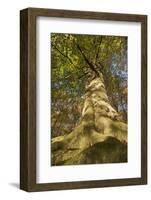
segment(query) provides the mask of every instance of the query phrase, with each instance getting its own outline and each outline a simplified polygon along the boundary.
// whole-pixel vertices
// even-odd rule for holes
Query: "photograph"
[[[73,189],[94,188],[137,185],[147,185],[147,15],[138,14],[103,12],[85,11],[42,8],[27,8],[20,11],[20,130],[20,189],[30,192]]]
[[[128,37],[115,35],[95,35],[66,33],[50,33],[50,55],[51,61],[50,65],[51,71],[50,111],[51,115],[50,126],[50,150],[51,160],[50,165],[54,166],[77,165],[96,164],[124,163],[128,162],[128,50]]]

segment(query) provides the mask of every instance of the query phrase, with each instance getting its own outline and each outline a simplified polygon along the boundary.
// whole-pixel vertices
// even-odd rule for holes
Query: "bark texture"
[[[52,139],[51,144],[52,155],[51,159],[52,165],[60,165],[83,164],[108,163],[127,162],[127,124],[121,121],[120,117],[117,111],[112,107],[107,95],[102,74],[100,74],[99,77],[93,79],[86,87],[86,91],[84,105],[81,117],[79,123],[72,132],[64,136],[60,136]]]

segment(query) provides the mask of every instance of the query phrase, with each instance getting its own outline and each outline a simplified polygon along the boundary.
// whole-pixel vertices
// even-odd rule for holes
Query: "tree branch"
[[[97,76],[99,76],[99,72],[95,69],[94,65],[90,62],[82,50],[79,44],[77,42],[76,45],[78,49],[83,57],[85,61],[89,66],[92,71],[94,71]]]
[[[96,53],[95,60],[95,64],[96,64],[98,59],[100,48],[100,46],[102,42],[103,37],[101,36],[98,47]]]

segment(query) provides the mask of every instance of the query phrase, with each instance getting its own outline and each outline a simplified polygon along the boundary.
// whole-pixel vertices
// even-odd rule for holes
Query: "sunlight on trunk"
[[[86,87],[86,92],[85,96],[84,105],[79,123],[74,129],[71,133],[64,136],[60,136],[52,139],[52,165],[60,165],[81,164],[102,163],[127,162],[127,124],[121,121],[118,113],[112,106],[107,95],[103,78],[102,74],[100,74],[100,77],[94,78]]]

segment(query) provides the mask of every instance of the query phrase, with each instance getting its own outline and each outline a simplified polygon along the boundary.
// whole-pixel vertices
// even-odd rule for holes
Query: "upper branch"
[[[95,69],[94,65],[90,62],[83,51],[78,43],[76,43],[76,45],[78,49],[83,57],[85,61],[89,66],[92,71],[94,71],[97,76],[99,76],[99,72]]]
[[[100,46],[102,42],[103,37],[101,36],[97,50],[96,50],[95,63],[96,65],[97,62],[100,50]]]

